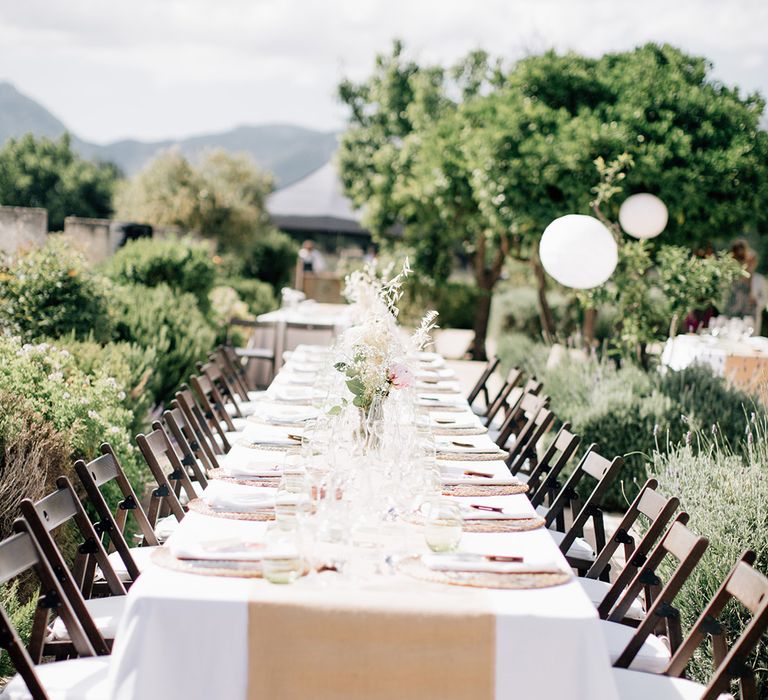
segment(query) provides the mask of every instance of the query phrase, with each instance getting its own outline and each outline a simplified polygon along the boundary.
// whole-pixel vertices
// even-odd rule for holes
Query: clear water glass
[[[440,498],[431,500],[426,506],[426,520],[424,528],[424,534],[427,545],[433,552],[451,552],[457,549],[462,538],[464,521],[459,503],[448,499]]]
[[[262,570],[264,578],[272,584],[285,584],[294,583],[305,571],[305,561],[301,554],[298,529],[296,523],[274,521],[268,526],[265,541],[265,549],[262,559]]]

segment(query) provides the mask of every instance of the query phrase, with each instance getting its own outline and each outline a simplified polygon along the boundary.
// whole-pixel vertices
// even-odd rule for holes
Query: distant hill
[[[149,142],[134,140],[123,140],[104,145],[89,143],[72,134],[72,144],[85,158],[113,162],[127,175],[133,175],[160,150],[177,145],[182,153],[193,160],[205,149],[221,148],[234,152],[244,152],[250,155],[258,165],[274,174],[280,188],[300,179],[328,161],[337,146],[336,134],[285,124],[255,126],[240,126],[224,132],[197,136],[176,140]],[[10,83],[0,81],[0,144],[5,143],[8,138],[21,136],[26,133],[55,138],[69,131],[65,125],[45,108],[20,92]]]

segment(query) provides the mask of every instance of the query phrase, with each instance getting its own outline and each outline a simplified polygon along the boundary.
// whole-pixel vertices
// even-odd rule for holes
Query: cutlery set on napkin
[[[502,555],[471,553],[447,553],[445,554],[436,554],[422,555],[421,560],[426,566],[434,571],[513,574],[539,574],[562,573],[563,569],[553,562],[525,562],[523,557]]]

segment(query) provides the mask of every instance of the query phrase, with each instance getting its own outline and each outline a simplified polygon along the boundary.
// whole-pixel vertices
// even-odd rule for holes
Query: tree
[[[396,41],[390,56],[377,56],[374,74],[364,83],[343,82],[339,90],[340,98],[350,109],[349,127],[342,138],[339,156],[340,171],[346,192],[358,207],[364,207],[364,225],[382,242],[394,225],[403,225],[403,240],[415,250],[415,268],[438,280],[447,278],[451,271],[455,252],[460,249],[470,255],[475,278],[480,290],[475,317],[473,357],[483,358],[492,290],[500,275],[506,249],[506,234],[489,231],[484,216],[479,210],[471,185],[471,176],[462,147],[462,125],[457,120],[459,106],[491,85],[498,75],[484,52],[474,52],[450,70],[437,67],[421,67],[404,57],[402,44]]]
[[[213,150],[205,153],[196,167],[176,149],[169,149],[156,157],[138,174],[120,187],[116,200],[117,215],[122,218],[143,221],[151,224],[179,226],[184,231],[196,232],[215,239],[223,252],[239,250],[268,229],[270,225],[265,202],[273,186],[272,176],[261,171],[247,155],[229,153],[222,150]]]
[[[102,218],[110,216],[112,211],[112,197],[119,173],[113,164],[95,163],[83,159],[72,150],[69,136],[65,135],[56,141],[27,134],[19,139],[10,139],[0,151],[0,205],[47,208],[49,230],[55,231],[63,229],[65,217],[70,215],[87,217]]]
[[[481,53],[474,53],[452,72],[404,60],[399,43],[389,57],[379,56],[370,80],[356,85],[344,82],[339,93],[350,109],[349,127],[342,140],[340,163],[347,194],[365,210],[365,224],[379,237],[393,224],[403,224],[405,241],[415,244],[419,257],[443,277],[453,248],[459,241],[472,256],[477,283],[489,300],[506,254],[530,261],[538,286],[543,330],[553,331],[545,295],[547,280],[536,256],[542,230],[555,218],[570,213],[593,213],[590,204],[597,179],[593,163],[599,156],[611,161],[626,152],[636,164],[623,184],[626,194],[641,191],[656,193],[669,207],[670,222],[661,240],[694,249],[735,235],[763,220],[768,182],[768,135],[759,126],[765,102],[756,95],[745,96],[710,79],[710,63],[669,46],[649,44],[629,52],[608,54],[599,59],[550,52],[518,61],[505,71]],[[476,317],[477,344],[484,342],[484,306],[479,304]],[[616,198],[607,205],[605,215],[615,220],[620,200]],[[473,355],[481,357],[484,350],[476,345]],[[653,258],[658,242],[648,249]]]

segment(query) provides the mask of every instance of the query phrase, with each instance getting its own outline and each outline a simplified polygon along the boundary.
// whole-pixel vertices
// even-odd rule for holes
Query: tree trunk
[[[534,254],[531,259],[531,263],[536,281],[538,297],[540,319],[542,330],[544,337],[547,342],[552,342],[555,332],[555,327],[552,312],[546,297],[547,283],[546,276],[537,254]]]
[[[474,337],[470,352],[472,359],[484,361],[487,360],[486,347],[486,340],[490,315],[490,311],[492,296],[492,290],[481,287],[475,313],[474,326]]]
[[[583,335],[584,343],[587,348],[591,348],[594,346],[596,321],[597,315],[597,309],[593,308],[587,308],[584,313],[583,330]]]

